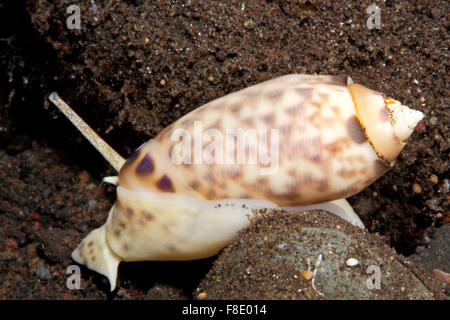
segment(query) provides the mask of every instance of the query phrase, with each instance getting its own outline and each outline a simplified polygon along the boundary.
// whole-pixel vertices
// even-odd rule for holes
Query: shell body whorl
[[[372,95],[380,101],[384,101],[383,95],[364,87],[354,97],[349,89],[348,77],[288,75],[236,92],[202,106],[178,120],[140,148],[136,157],[126,162],[119,175],[119,185],[132,188],[139,187],[162,191],[158,183],[164,176],[171,185],[172,192],[209,200],[233,198],[245,198],[264,199],[282,206],[306,205],[348,197],[360,191],[387,171],[396,159],[391,156],[385,157],[372,147],[374,139],[366,130],[354,101],[364,101],[364,96]],[[279,130],[278,165],[273,174],[261,175],[261,164],[231,163],[196,164],[192,153],[189,164],[173,164],[172,153],[179,141],[172,138],[177,129],[187,130],[194,137],[196,122],[201,124],[203,130],[216,129],[222,132],[229,130],[252,129]],[[138,171],[139,165],[145,164],[145,157],[150,158],[152,163],[152,173]],[[245,156],[250,159],[249,148],[262,148],[262,141],[258,146],[247,146]],[[224,145],[231,145],[236,142],[226,135]],[[401,146],[399,139],[393,139],[389,143]],[[389,120],[380,113],[379,123]],[[209,142],[202,141],[203,150]]]

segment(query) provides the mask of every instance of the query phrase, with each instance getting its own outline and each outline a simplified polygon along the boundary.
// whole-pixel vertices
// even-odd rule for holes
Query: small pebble
[[[308,280],[312,279],[313,275],[313,272],[309,270],[305,271],[303,271],[302,273],[303,279],[304,277],[307,281]]]
[[[439,182],[438,177],[434,174],[433,173],[430,177],[431,182],[435,184],[437,184]]]
[[[430,118],[429,123],[434,126],[435,124],[436,126],[437,121],[437,117],[435,116],[434,116]]]
[[[355,266],[359,264],[359,261],[357,259],[353,258],[349,258],[346,262],[346,265],[350,267],[351,267]]]
[[[41,259],[38,263],[38,266],[36,270],[36,275],[42,280],[47,280],[51,279],[51,275],[50,273],[48,264],[44,263]]]
[[[78,224],[77,228],[80,232],[84,232],[88,229],[88,225],[84,223],[83,223],[79,225]]]
[[[438,8],[433,8],[431,11],[433,18],[438,19],[442,16],[442,13],[440,9]]]
[[[417,193],[421,193],[422,189],[421,189],[420,185],[419,185],[416,183],[415,182],[412,186],[414,192]]]
[[[197,298],[201,300],[202,300],[206,299],[207,295],[207,294],[206,292],[202,292],[198,294]]]

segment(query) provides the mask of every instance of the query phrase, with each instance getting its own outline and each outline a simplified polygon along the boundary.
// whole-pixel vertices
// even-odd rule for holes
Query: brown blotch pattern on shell
[[[320,153],[315,153],[317,154],[311,154],[309,157],[310,160],[315,163],[320,163],[321,161],[321,157]]]
[[[266,94],[266,97],[270,100],[275,103],[276,102],[280,99],[283,94],[284,93],[280,90],[275,90],[277,91],[272,91]]]
[[[143,216],[145,220],[150,221],[154,220],[155,218],[153,214],[149,212],[145,211],[142,211],[142,216]]]
[[[230,109],[231,113],[236,116],[238,116],[239,113],[241,109],[241,105],[239,104],[235,104],[237,105],[233,105]]]
[[[270,183],[269,182],[267,178],[258,178],[256,182],[256,185],[259,186],[266,186]]]
[[[325,102],[329,100],[330,95],[326,93],[319,93],[319,97],[321,101],[321,102]]]
[[[227,170],[226,173],[227,177],[232,178],[230,179],[235,179],[240,177],[241,175],[241,171],[237,169],[229,169],[231,170]]]
[[[277,197],[282,199],[286,201],[293,202],[294,202],[302,197],[301,196],[299,192],[297,191],[293,192],[289,192],[280,194],[277,194]]]
[[[157,181],[156,185],[161,191],[168,192],[174,192],[174,190],[172,182],[170,178],[165,174]]]
[[[338,172],[338,174],[339,176],[345,178],[351,178],[357,175],[358,172],[355,170],[345,170],[343,169]]]
[[[296,92],[305,99],[311,99],[313,94],[314,90],[313,88],[295,88]]]
[[[289,169],[287,172],[288,175],[292,177],[297,177],[298,174],[296,169],[294,167],[293,169]]]
[[[191,188],[195,190],[199,190],[198,189],[200,186],[200,184],[198,180],[193,180],[190,184]]]
[[[254,124],[254,119],[249,117],[247,118],[245,118],[241,120],[242,123],[246,125],[251,126]]]
[[[222,102],[216,102],[210,106],[212,107],[210,108],[214,109],[219,110],[225,107],[223,106],[226,105]]]
[[[130,219],[134,214],[134,213],[133,209],[132,209],[128,207],[127,207],[125,211],[126,216]]]
[[[216,179],[214,173],[210,170],[204,175],[204,179],[207,181],[212,183],[216,181]]]
[[[289,125],[284,125],[279,127],[278,129],[279,129],[280,134],[287,136],[291,133],[291,130],[292,126],[288,124]]]
[[[359,144],[363,143],[367,141],[367,137],[363,129],[357,116],[351,116],[347,121],[347,130],[352,140]]]
[[[218,119],[215,123],[208,127],[207,130],[212,129],[214,129],[221,130],[222,126],[222,120],[220,119]]]
[[[146,175],[152,173],[154,170],[154,164],[153,159],[149,156],[151,155],[146,154],[142,159],[136,168],[135,173],[138,175]]]
[[[206,198],[210,200],[216,199],[217,194],[216,193],[214,190],[210,189],[210,191],[209,189],[206,195]]]
[[[272,113],[270,114],[269,114],[262,116],[262,120],[269,125],[273,124],[275,120],[275,115],[276,114]]]
[[[326,191],[329,187],[329,183],[327,179],[323,179],[319,181],[318,182],[318,190],[321,191]]]
[[[323,148],[332,154],[341,153],[347,147],[348,143],[348,139],[346,138],[337,138],[339,139],[335,139],[333,142],[326,144],[323,145]]]
[[[298,113],[300,111],[301,107],[301,105],[297,103],[298,104],[295,104],[285,110],[286,113],[290,115],[294,115]]]

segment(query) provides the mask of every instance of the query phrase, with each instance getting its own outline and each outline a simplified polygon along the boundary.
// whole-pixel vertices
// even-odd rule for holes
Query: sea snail
[[[115,288],[118,264],[122,261],[165,260],[190,260],[212,256],[229,243],[238,231],[248,226],[250,217],[263,208],[320,208],[334,213],[356,225],[364,227],[358,217],[344,199],[361,191],[392,167],[406,140],[424,115],[382,94],[355,83],[348,77],[292,74],[264,82],[225,96],[196,109],[178,120],[142,146],[125,161],[92,132],[84,133],[91,140],[99,139],[102,146],[97,147],[119,172],[118,176],[105,179],[117,185],[117,199],[110,211],[105,224],[89,233],[72,254],[74,260],[106,276],[110,280],[111,290]],[[65,113],[64,102],[53,92],[49,97]],[[88,126],[72,112],[68,117],[79,127]],[[248,133],[244,144],[237,135],[224,133]],[[237,161],[239,151],[247,156],[247,161]]]

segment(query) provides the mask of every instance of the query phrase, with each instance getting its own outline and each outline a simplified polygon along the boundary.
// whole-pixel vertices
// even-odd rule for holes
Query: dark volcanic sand
[[[93,201],[101,177],[115,173],[100,156],[47,100],[48,93],[55,90],[116,149],[125,156],[179,117],[207,102],[222,95],[283,74],[294,73],[347,74],[356,82],[389,95],[426,114],[426,118],[417,128],[393,169],[364,191],[349,200],[371,233],[379,233],[400,253],[409,256],[432,240],[437,227],[449,222],[449,141],[449,80],[448,59],[450,8],[448,1],[380,1],[382,25],[380,30],[368,30],[366,9],[374,1],[313,1],[314,5],[306,5],[301,1],[244,1],[223,1],[157,1],[147,4],[137,1],[120,1],[108,6],[109,1],[86,1],[87,5],[80,5],[82,16],[81,30],[69,30],[65,27],[67,2],[61,1],[10,1],[0,3],[0,240],[0,298],[71,299],[76,298],[188,298],[212,265],[214,258],[189,262],[151,262],[122,264],[119,269],[119,290],[111,294],[103,277],[82,267],[82,291],[69,291],[65,285],[65,270],[71,263],[70,252],[89,231],[103,223],[114,198],[114,188],[104,186]],[[432,266],[449,272],[447,265]],[[88,214],[88,203],[94,205]],[[435,259],[448,262],[448,257]],[[448,244],[448,238],[438,243]]]

